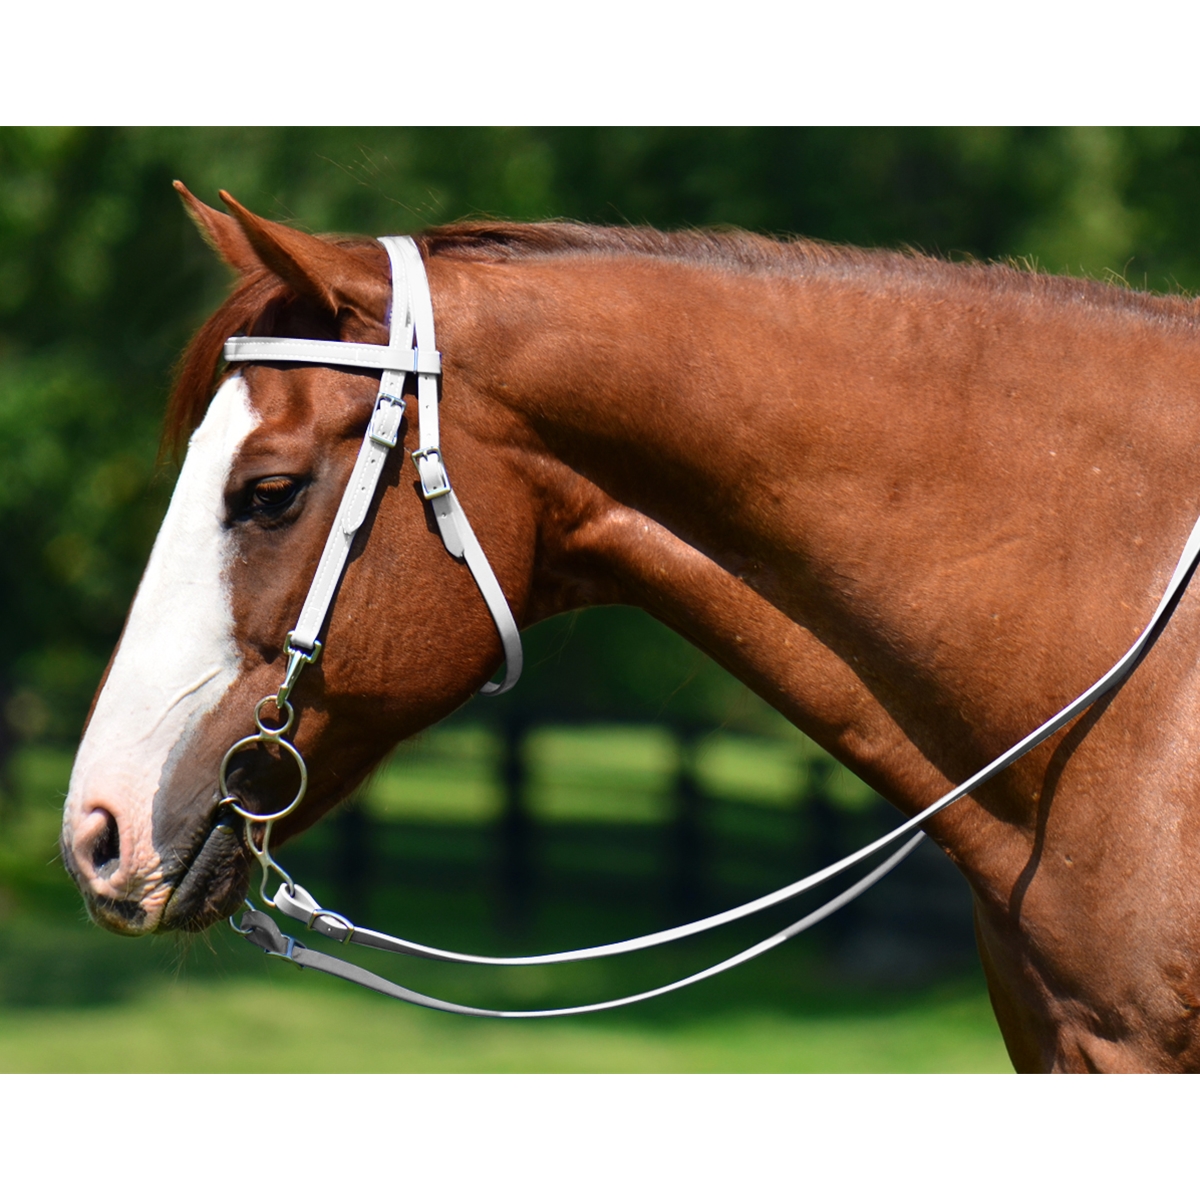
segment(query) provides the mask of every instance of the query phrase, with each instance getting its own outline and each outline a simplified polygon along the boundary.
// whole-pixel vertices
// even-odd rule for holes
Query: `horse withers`
[[[1106,671],[1147,622],[1200,506],[1200,340],[1192,302],[1015,270],[731,234],[474,222],[419,235],[442,351],[441,429],[446,467],[520,625],[591,604],[637,604],[703,648],[910,816],[1013,744]],[[122,934],[204,927],[236,910],[246,892],[251,855],[217,782],[224,753],[252,730],[255,705],[281,685],[285,649],[377,401],[379,371],[258,362],[219,374],[222,346],[234,334],[386,344],[391,284],[387,254],[371,239],[315,237],[259,218],[226,196],[230,217],[183,193],[194,219],[241,281],[189,347],[167,417],[167,438],[188,446],[178,484],[79,750],[64,817],[63,855],[97,921]],[[1179,1070],[1200,1067],[1200,896],[1190,865],[1200,839],[1195,720],[1200,611],[1186,594],[1170,624],[1125,686],[964,802],[931,819],[929,830],[973,886],[979,944],[997,1017],[1014,1063],[1023,1070]],[[393,745],[459,707],[500,665],[502,644],[470,572],[445,549],[409,458],[394,454],[358,534],[316,660],[298,680],[291,737],[310,768],[305,800],[279,822],[276,844],[313,823],[355,787]],[[264,745],[236,779],[242,803],[269,813],[286,805],[295,785],[291,765]]]

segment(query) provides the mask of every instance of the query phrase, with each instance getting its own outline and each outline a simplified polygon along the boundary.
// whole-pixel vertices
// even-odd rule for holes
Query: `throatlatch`
[[[511,966],[549,965],[625,954],[694,936],[781,904],[834,878],[880,852],[902,843],[884,862],[826,904],[749,949],[686,978],[646,992],[594,1004],[549,1010],[503,1011],[465,1006],[419,994],[338,958],[314,951],[281,931],[271,917],[251,906],[234,929],[268,954],[348,980],[414,1004],[459,1014],[508,1018],[539,1018],[601,1011],[665,994],[732,968],[778,946],[843,907],[897,866],[925,836],[918,827],[1016,762],[1124,680],[1134,670],[1170,618],[1200,559],[1200,519],[1194,526],[1154,615],[1134,644],[1100,680],[1005,753],[893,831],[831,865],[781,889],[719,914],[652,934],[588,948],[534,956],[500,958],[445,951],[356,926],[343,915],[323,908],[274,861],[269,846],[272,825],[300,805],[308,784],[304,759],[287,737],[295,720],[290,695],[304,667],[316,661],[323,648],[318,638],[330,612],[355,537],[373,500],[388,453],[398,443],[406,376],[416,376],[419,448],[413,453],[424,499],[431,505],[442,540],[451,555],[469,567],[497,627],[506,658],[503,681],[482,686],[484,694],[501,694],[515,685],[522,666],[521,638],[505,597],[448,480],[440,452],[437,404],[441,359],[435,347],[432,302],[420,251],[410,237],[381,238],[391,261],[393,292],[388,346],[283,338],[234,337],[225,346],[226,361],[301,363],[382,371],[375,409],[298,622],[286,638],[287,664],[280,691],[261,700],[255,710],[256,733],[240,740],[227,752],[220,769],[221,803],[244,818],[247,844],[263,871],[259,891],[262,902],[334,941],[445,962]],[[264,815],[247,810],[229,790],[228,771],[233,755],[256,744],[274,745],[297,763],[301,780],[295,798],[278,812]],[[261,713],[269,701],[276,706],[280,725],[266,724]],[[266,891],[272,869],[283,879],[273,898]],[[253,827],[263,830],[256,844]]]

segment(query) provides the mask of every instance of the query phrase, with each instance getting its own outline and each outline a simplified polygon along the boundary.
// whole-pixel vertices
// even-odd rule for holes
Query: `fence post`
[[[337,839],[336,860],[336,881],[340,897],[340,903],[349,917],[357,923],[363,923],[369,919],[368,907],[371,893],[371,819],[362,800],[356,797],[338,810],[335,822]]]
[[[705,898],[706,850],[703,829],[704,798],[696,773],[698,739],[692,731],[685,730],[678,733],[679,756],[674,785],[674,815],[670,830],[671,903],[681,916],[688,917],[699,915],[703,908]]]
[[[526,759],[527,726],[521,718],[510,717],[501,725],[502,743],[500,777],[503,795],[503,807],[499,827],[499,861],[500,923],[511,930],[520,930],[527,925],[531,914],[533,879],[533,823],[528,808],[528,773]]]

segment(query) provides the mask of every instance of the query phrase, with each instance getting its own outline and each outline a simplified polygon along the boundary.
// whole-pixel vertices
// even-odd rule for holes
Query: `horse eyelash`
[[[269,523],[288,516],[295,503],[301,496],[309,481],[305,479],[288,476],[271,476],[248,483],[244,492],[239,516],[243,519],[262,519]],[[276,480],[290,484],[290,490],[276,503],[260,501],[257,494],[260,487]]]

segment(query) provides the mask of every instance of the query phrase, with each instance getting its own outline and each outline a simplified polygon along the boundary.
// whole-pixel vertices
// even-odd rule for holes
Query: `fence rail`
[[[660,725],[612,726],[509,723],[497,728],[451,727],[399,752],[351,804],[288,848],[288,863],[337,897],[334,902],[363,922],[406,919],[410,935],[433,910],[441,929],[447,905],[472,915],[468,923],[525,945],[545,928],[546,914],[578,913],[581,931],[608,923],[630,932],[718,910],[780,886],[840,856],[897,822],[898,814],[810,743],[707,735]],[[967,885],[936,848],[931,847],[812,936],[837,960],[868,974],[905,978],[960,966],[973,950]]]

